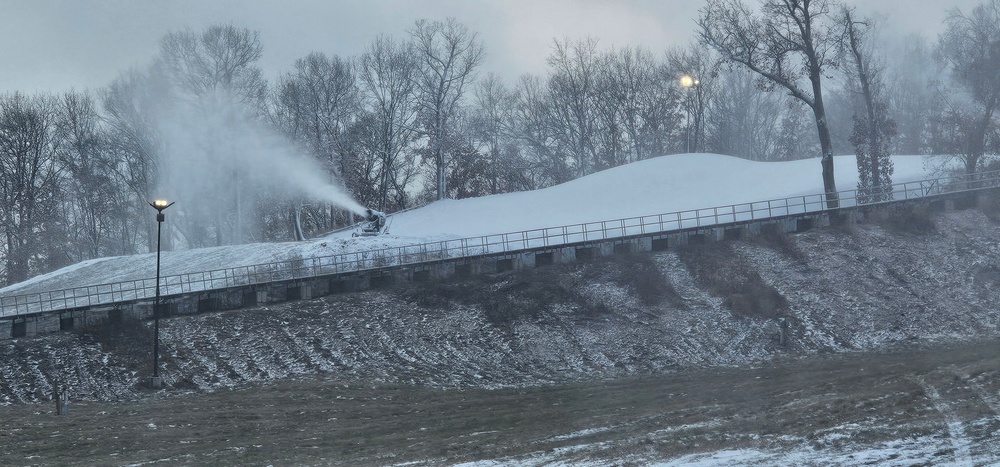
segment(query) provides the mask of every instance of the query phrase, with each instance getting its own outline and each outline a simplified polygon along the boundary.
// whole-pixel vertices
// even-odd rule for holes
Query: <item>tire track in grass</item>
[[[970,434],[974,442],[970,450],[976,459],[995,459],[1000,451],[1000,444],[997,440],[996,434],[1000,423],[1000,399],[985,388],[977,378],[972,377],[967,369],[961,368],[957,365],[953,364],[946,368],[964,385],[963,389],[972,392],[981,404],[986,406],[989,413],[979,413],[980,418],[969,423]]]
[[[992,395],[977,381],[972,378],[967,372],[962,370],[955,365],[950,365],[949,370],[967,384],[972,391],[987,405],[994,415],[1000,415],[1000,399]]]
[[[945,401],[941,398],[940,394],[934,386],[927,382],[924,376],[916,376],[911,379],[916,382],[922,389],[935,409],[941,414],[945,421],[950,443],[952,447],[955,465],[966,466],[970,467],[974,465],[971,458],[970,441],[966,435],[962,420],[958,416]]]

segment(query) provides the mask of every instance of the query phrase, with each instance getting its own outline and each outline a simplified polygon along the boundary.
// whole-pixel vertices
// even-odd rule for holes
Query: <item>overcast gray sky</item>
[[[315,50],[347,57],[359,54],[380,33],[402,37],[416,19],[443,19],[451,15],[480,34],[486,46],[487,59],[482,70],[510,79],[524,73],[542,73],[553,38],[597,37],[602,45],[644,45],[657,52],[674,45],[684,45],[695,39],[695,19],[705,0],[231,0],[0,0],[0,92],[51,92],[102,87],[130,67],[147,65],[157,52],[159,38],[171,31],[187,28],[198,31],[212,24],[229,23],[259,31],[265,51],[260,65],[269,80],[290,69],[295,60]],[[846,0],[862,12],[886,15],[891,34],[920,33],[935,39],[948,10],[957,7],[967,11],[984,0]]]

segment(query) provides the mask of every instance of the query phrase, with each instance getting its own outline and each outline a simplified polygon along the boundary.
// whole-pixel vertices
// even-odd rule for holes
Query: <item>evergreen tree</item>
[[[891,181],[893,166],[890,157],[891,140],[896,134],[896,123],[889,115],[888,108],[883,97],[882,68],[873,58],[873,47],[870,41],[871,21],[854,21],[852,10],[845,7],[843,11],[843,20],[846,27],[847,37],[846,45],[853,62],[856,80],[860,88],[864,104],[864,112],[855,112],[853,119],[853,129],[850,139],[856,153],[859,176],[857,191],[857,203],[870,203],[890,200],[892,196]]]
[[[892,186],[893,165],[890,155],[891,139],[896,133],[896,124],[889,115],[885,103],[879,102],[874,105],[874,119],[869,118],[868,114],[855,114],[852,134],[850,140],[856,152],[859,177],[857,189],[857,202],[861,204],[892,200]]]

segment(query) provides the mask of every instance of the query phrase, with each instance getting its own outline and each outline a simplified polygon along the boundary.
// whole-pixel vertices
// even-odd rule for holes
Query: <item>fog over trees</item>
[[[953,154],[969,173],[991,169],[1000,134],[995,115],[1000,101],[1000,0],[988,0],[969,11],[954,10],[941,19],[945,31],[938,37],[892,37],[881,28],[893,18],[877,21],[834,0],[709,0],[700,12],[690,44],[656,49],[610,45],[594,37],[553,37],[545,71],[507,82],[482,65],[490,47],[474,30],[452,18],[417,20],[408,30],[375,36],[360,56],[337,56],[320,44],[272,82],[264,78],[258,62],[267,45],[256,31],[232,23],[166,34],[146,65],[126,71],[102,88],[51,95],[0,94],[0,286],[87,259],[155,250],[155,219],[145,202],[169,192],[178,203],[170,212],[164,240],[169,247],[182,248],[310,238],[356,222],[356,215],[336,204],[261,184],[241,157],[248,150],[268,154],[272,134],[316,165],[319,177],[368,207],[391,212],[446,198],[462,198],[541,188],[642,159],[683,152],[716,152],[763,162],[816,157],[831,207],[837,205],[833,155],[856,154],[860,180],[859,193],[875,201],[891,181],[890,154]]]

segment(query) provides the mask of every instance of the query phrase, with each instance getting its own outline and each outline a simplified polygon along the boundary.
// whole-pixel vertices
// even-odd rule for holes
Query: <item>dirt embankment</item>
[[[782,357],[996,337],[1000,321],[995,306],[1000,298],[1000,224],[989,208],[932,214],[919,210],[888,214],[857,226],[761,237],[475,278],[467,281],[407,286],[227,312],[161,320],[161,355],[165,382],[172,391],[210,391],[300,375],[323,374],[342,380],[437,387],[492,388],[654,375],[684,369],[755,364]],[[68,388],[77,399],[104,401],[145,397],[138,383],[149,375],[151,342],[150,323],[133,322],[116,331],[95,330],[0,342],[0,404],[49,401],[54,384]],[[782,321],[787,326],[782,344]]]

